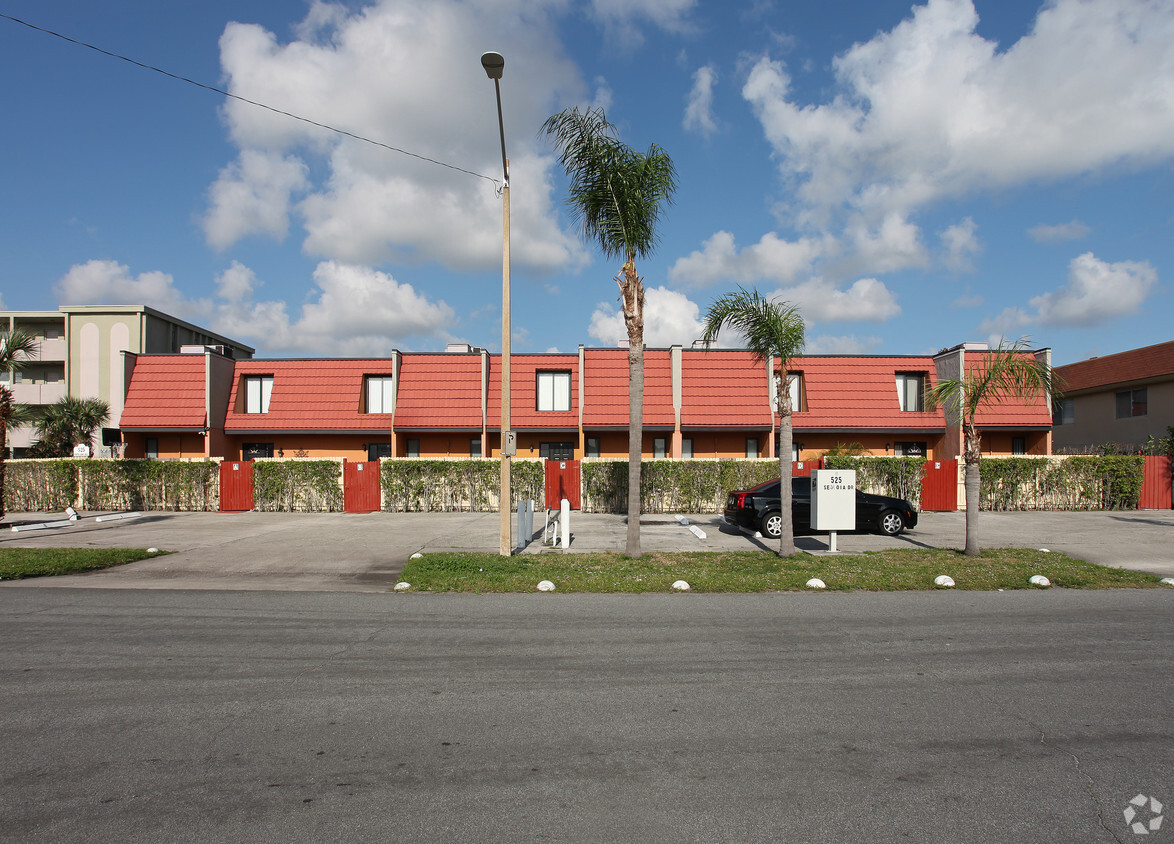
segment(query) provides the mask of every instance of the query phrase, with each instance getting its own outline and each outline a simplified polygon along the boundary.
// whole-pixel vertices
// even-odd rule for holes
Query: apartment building
[[[184,346],[209,347],[228,360],[249,359],[256,350],[244,344],[145,306],[63,306],[55,311],[0,311],[0,336],[21,328],[39,342],[35,358],[21,371],[0,371],[0,381],[10,386],[15,402],[36,408],[54,403],[65,395],[105,400],[110,406],[109,428],[119,428],[129,375],[122,352],[149,354],[179,353]],[[25,425],[11,431],[7,442],[17,457],[36,440],[33,427]]]
[[[211,349],[194,349],[198,354],[126,354],[126,397],[120,425],[129,457],[190,458],[196,457],[337,456],[357,461],[384,457],[499,456],[501,445],[501,355],[459,345],[444,353],[395,352],[387,359],[233,360]],[[790,361],[795,460],[812,459],[839,445],[856,444],[868,453],[952,459],[963,453],[961,421],[942,408],[928,410],[924,392],[938,380],[981,366],[986,345],[964,344],[931,356],[802,356]],[[774,402],[774,361],[758,361],[747,351],[674,347],[646,350],[643,412],[644,456],[667,459],[777,457],[779,418]],[[519,455],[553,458],[627,457],[629,421],[627,349],[579,348],[577,353],[511,355],[511,417]],[[1050,396],[1010,401],[980,412],[984,454],[1050,454],[1051,450]],[[1048,359],[1047,349],[1032,354]]]

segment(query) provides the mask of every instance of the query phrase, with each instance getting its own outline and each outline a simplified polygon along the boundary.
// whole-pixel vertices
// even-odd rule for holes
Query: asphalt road
[[[1174,594],[1167,590],[1084,592],[584,596],[551,594],[488,596],[31,588],[0,590],[0,708],[4,751],[0,758],[0,838],[25,842],[391,841],[1108,842],[1174,840],[1174,821],[1144,839],[1129,831],[1122,811],[1140,793],[1174,808]]]

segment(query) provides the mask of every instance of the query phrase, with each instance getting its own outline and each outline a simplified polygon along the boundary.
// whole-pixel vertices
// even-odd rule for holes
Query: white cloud
[[[821,335],[808,338],[805,345],[804,354],[811,355],[858,355],[872,352],[883,344],[882,338],[873,336],[860,338],[854,335],[840,336]]]
[[[820,278],[815,278],[797,286],[781,289],[775,292],[771,298],[781,299],[797,307],[805,320],[809,322],[852,321],[885,321],[900,314],[901,310],[894,295],[885,284],[874,278],[859,279],[843,290]]]
[[[237,162],[223,169],[209,191],[210,208],[204,219],[206,240],[215,248],[223,250],[245,236],[264,234],[282,240],[288,233],[291,196],[307,187],[307,168],[303,162],[294,157],[250,149],[243,149]]]
[[[1073,259],[1069,267],[1068,284],[1056,291],[1033,298],[1028,305],[1036,309],[1038,322],[1047,325],[1075,325],[1088,326],[1101,324],[1119,316],[1136,313],[1157,282],[1157,272],[1148,262],[1125,261],[1114,263],[1104,262],[1088,252]]]
[[[392,276],[369,268],[329,261],[319,264],[314,273],[316,299],[307,302],[296,320],[289,316],[284,302],[233,303],[217,308],[216,329],[232,336],[252,340],[264,346],[267,354],[275,352],[359,357],[384,356],[394,348],[409,346],[408,339],[429,339],[448,342],[455,317],[453,309],[445,303],[431,301],[408,284],[397,282]]]
[[[72,267],[54,286],[59,304],[147,305],[184,319],[198,321],[231,338],[255,345],[267,356],[278,353],[320,356],[384,356],[394,348],[411,348],[414,342],[433,340],[436,346],[449,341],[456,317],[452,308],[443,301],[435,301],[387,274],[369,268],[333,262],[320,263],[314,273],[315,288],[299,314],[291,317],[284,301],[253,301],[253,293],[262,284],[251,269],[237,261],[215,279],[216,299],[187,300],[175,287],[172,275],[152,271],[133,276],[128,267],[113,261],[96,260]]]
[[[622,47],[632,47],[641,44],[643,37],[638,25],[643,21],[647,21],[669,32],[684,32],[690,30],[689,15],[697,0],[591,0],[592,15],[601,22],[609,39]]]
[[[982,247],[976,235],[977,225],[972,218],[966,217],[962,222],[948,227],[939,234],[945,252],[944,261],[947,267],[955,272],[974,271],[973,258],[981,252]]]
[[[745,285],[761,280],[785,284],[811,272],[814,263],[829,246],[813,238],[803,238],[798,241],[787,241],[770,232],[764,235],[757,244],[738,250],[733,234],[720,230],[703,243],[702,249],[678,259],[669,270],[669,277],[674,283],[692,286],[710,285],[723,280]]]
[[[193,301],[188,299],[175,287],[173,277],[169,274],[157,271],[143,273],[133,277],[128,266],[109,260],[92,260],[87,263],[73,266],[54,286],[54,293],[60,305],[147,305],[182,318],[197,319],[207,316],[212,304],[206,300]]]
[[[1039,12],[1031,32],[1005,50],[977,34],[978,17],[971,0],[928,0],[895,28],[854,46],[834,60],[839,92],[829,103],[806,105],[792,100],[791,79],[782,63],[763,56],[752,68],[743,89],[778,156],[784,177],[797,182],[803,222],[821,224],[838,214],[876,220],[893,213],[904,215],[941,197],[1081,174],[1116,165],[1157,161],[1174,154],[1174,68],[1169,45],[1174,42],[1174,6],[1160,0],[1052,0]]]
[[[1157,284],[1157,272],[1149,262],[1124,261],[1114,263],[1104,262],[1089,251],[1070,261],[1067,284],[1054,291],[1033,297],[1026,308],[1008,305],[1000,314],[983,322],[980,330],[1010,337],[1028,325],[1094,326],[1106,323],[1118,317],[1136,313]]]
[[[1038,243],[1054,243],[1080,239],[1088,235],[1091,231],[1090,227],[1075,219],[1070,222],[1056,225],[1040,224],[1028,230],[1029,236]]]
[[[644,339],[646,346],[665,347],[675,344],[688,345],[701,336],[703,328],[700,318],[700,308],[685,295],[663,287],[645,288],[645,312]],[[618,305],[599,304],[592,315],[588,331],[588,335],[604,346],[627,345],[628,337],[622,313]]]
[[[711,64],[697,69],[693,76],[693,86],[689,94],[682,127],[689,131],[695,131],[705,136],[713,134],[718,127],[712,112],[713,100],[713,89],[716,82],[716,72]]]
[[[473,3],[462,0],[383,0],[359,9],[315,2],[292,42],[283,43],[259,25],[230,23],[220,40],[222,68],[232,93],[500,181],[502,168],[494,87],[478,62],[488,34],[507,60],[501,90],[513,187],[512,207],[513,259],[516,268],[542,272],[579,267],[588,255],[580,243],[560,228],[554,195],[555,161],[535,130],[553,110],[583,98],[586,87],[558,37],[552,16],[566,12],[560,1]],[[232,141],[241,149],[239,161],[227,167],[213,186],[205,225],[209,242],[221,249],[246,236],[259,233],[281,237],[292,223],[305,227],[304,252],[348,263],[373,263],[391,258],[435,262],[456,269],[490,268],[500,261],[501,203],[492,182],[380,146],[363,143],[232,99],[222,107]],[[649,3],[644,16],[656,22],[657,5]]]
[[[234,260],[231,266],[216,278],[215,285],[218,296],[230,303],[236,303],[252,299],[254,290],[260,283],[252,269]]]
[[[862,271],[880,273],[893,272],[909,268],[924,267],[928,265],[928,254],[922,242],[919,228],[901,214],[890,212],[885,214],[878,227],[868,226],[864,217],[857,217],[846,227],[845,236],[854,248],[854,257],[851,264]]]

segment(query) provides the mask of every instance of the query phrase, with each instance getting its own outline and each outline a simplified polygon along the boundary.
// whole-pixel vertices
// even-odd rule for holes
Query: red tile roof
[[[1106,388],[1142,380],[1174,375],[1174,341],[1137,349],[1087,360],[1055,368],[1055,373],[1061,380],[1061,390],[1066,393],[1090,390],[1100,387]]]
[[[121,416],[120,427],[127,430],[142,429],[162,430],[167,429],[203,429],[206,420],[205,385],[205,359],[203,355],[169,355],[165,356],[139,356],[133,371]]]
[[[627,428],[629,419],[629,365],[627,348],[584,349],[585,388],[583,425],[585,429],[614,429]],[[672,401],[672,380],[671,351],[663,349],[645,349],[644,358],[643,426],[648,429],[673,429],[675,425],[675,414]]]
[[[539,429],[561,429],[578,430],[579,387],[578,354],[572,355],[536,355],[512,356],[510,378],[511,427],[516,430]],[[571,380],[570,411],[537,411],[537,372],[569,372]],[[490,418],[500,421],[500,377],[497,381],[496,402]],[[500,366],[500,355],[494,359]]]
[[[980,407],[975,416],[976,424],[980,427],[1052,427],[1052,412],[1049,398],[1041,394],[1033,398],[1021,398],[1009,396]],[[983,352],[969,350],[965,355],[967,372],[981,371],[984,366],[985,357]]]
[[[292,431],[311,431],[318,432],[390,430],[391,414],[361,413],[365,375],[393,375],[393,362],[388,359],[346,360],[323,359],[311,360],[250,360],[236,361],[234,382],[230,396],[225,428],[226,433]],[[273,386],[268,413],[245,413],[242,389],[244,377],[249,375],[273,375]]]
[[[755,361],[751,353],[744,350],[683,350],[682,355],[682,428],[751,428],[770,429],[772,425],[770,405],[769,384],[764,363]]]
[[[901,411],[896,383],[896,373],[923,373],[929,387],[935,380],[935,364],[931,357],[813,356],[792,359],[789,371],[802,373],[806,400],[802,410],[793,414],[793,425],[796,430],[857,430],[910,431],[945,428],[942,411]]]
[[[480,354],[456,353],[402,354],[395,419],[396,430],[482,430],[481,404],[482,398],[482,358]]]

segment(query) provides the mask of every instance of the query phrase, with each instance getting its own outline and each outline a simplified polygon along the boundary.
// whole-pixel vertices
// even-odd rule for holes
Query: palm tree
[[[643,353],[644,287],[635,267],[635,258],[649,256],[657,243],[656,227],[664,207],[669,204],[676,185],[676,173],[670,157],[655,143],[643,154],[618,141],[616,128],[607,121],[603,110],[570,108],[548,118],[542,130],[554,139],[564,168],[570,180],[568,202],[585,239],[597,241],[606,256],[625,260],[615,279],[620,289],[620,299],[629,341],[629,437],[628,522],[625,554],[634,558],[640,557],[641,470],[643,426],[644,357]]]
[[[75,446],[81,444],[91,445],[93,434],[109,417],[109,404],[97,398],[81,398],[65,396],[47,407],[36,423],[39,439],[40,452],[46,455],[70,456]]]
[[[38,341],[31,335],[17,328],[9,334],[0,343],[0,370],[10,379],[12,372],[21,370],[33,358],[39,347]],[[11,380],[0,381],[0,519],[5,516],[4,498],[5,464],[7,457],[7,437],[9,426],[18,420],[19,412],[8,385]]]
[[[948,424],[962,426],[964,433],[966,516],[965,555],[979,555],[978,528],[980,481],[981,437],[975,418],[980,409],[998,404],[1012,398],[1023,400],[1043,396],[1050,398],[1057,385],[1049,365],[1035,356],[1026,346],[1026,339],[1009,344],[1001,340],[996,348],[976,355],[967,361],[965,373],[959,378],[940,380],[926,392],[926,403],[929,409],[945,406],[950,416]]]
[[[792,467],[792,406],[790,394],[791,377],[787,374],[790,360],[802,352],[805,341],[805,326],[798,309],[783,302],[774,302],[763,297],[757,291],[740,288],[715,300],[705,313],[703,338],[707,349],[716,340],[722,328],[728,326],[740,332],[745,338],[746,346],[758,362],[766,362],[770,357],[779,368],[775,378],[777,406],[780,418],[780,519],[779,554],[781,558],[796,553],[793,534],[791,489]]]

